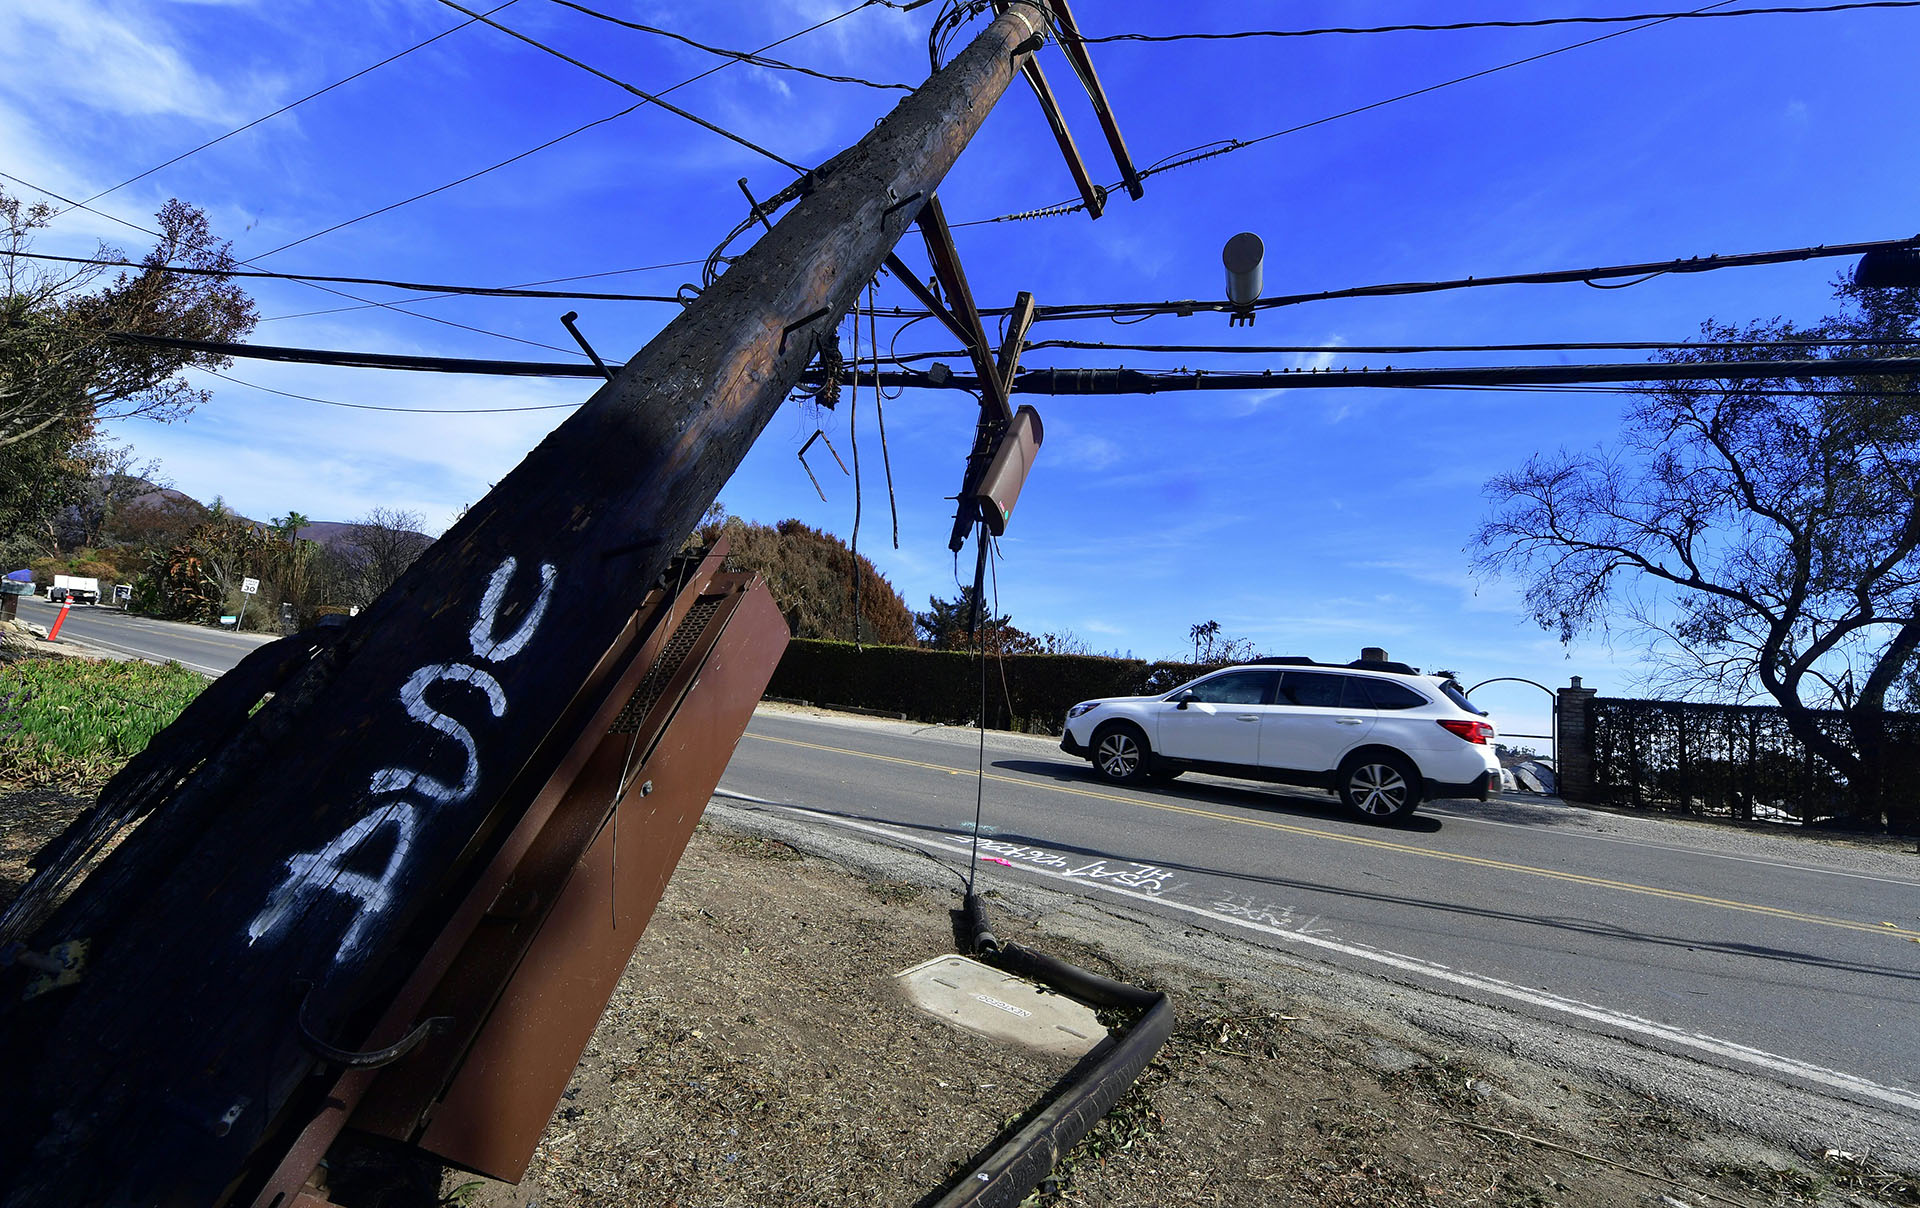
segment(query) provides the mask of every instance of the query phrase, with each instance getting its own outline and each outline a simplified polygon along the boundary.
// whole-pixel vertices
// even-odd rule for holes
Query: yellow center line
[[[1809,914],[1780,908],[1464,854],[1433,850],[1361,835],[1338,833],[1264,819],[1241,817],[1192,807],[989,773],[987,780],[1124,804],[1130,806],[1281,832],[1321,840],[1671,900],[1867,933],[1920,941],[1920,930]],[[747,737],[792,746],[957,775],[955,769],[932,763],[748,732]]]

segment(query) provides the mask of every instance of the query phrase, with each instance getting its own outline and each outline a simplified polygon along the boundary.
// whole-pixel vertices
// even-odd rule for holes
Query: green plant
[[[101,780],[139,751],[205,687],[205,679],[174,664],[94,662],[77,659],[36,658],[17,661],[0,668],[0,730],[11,724],[14,731],[0,747],[0,782],[62,779]]]

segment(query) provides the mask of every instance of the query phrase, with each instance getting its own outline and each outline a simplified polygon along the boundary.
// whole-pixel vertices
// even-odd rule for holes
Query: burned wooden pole
[[[9,1092],[0,1099],[0,1204],[212,1204],[247,1196],[323,1097],[323,1054],[389,1047],[405,1035],[370,1034],[386,1003],[514,822],[515,786],[546,779],[529,761],[643,596],[968,142],[1047,27],[1045,0],[1015,0],[964,51],[856,145],[808,175],[795,207],[441,539],[331,647],[313,657],[235,739],[185,780],[27,941],[32,948],[88,940],[78,983],[0,1009],[0,1053]]]

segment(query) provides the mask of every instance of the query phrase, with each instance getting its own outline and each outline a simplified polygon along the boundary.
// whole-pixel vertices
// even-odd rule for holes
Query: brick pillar
[[[1561,798],[1569,800],[1594,800],[1592,764],[1592,737],[1590,728],[1588,704],[1597,694],[1597,690],[1584,688],[1580,677],[1574,676],[1569,687],[1555,693],[1555,767]]]

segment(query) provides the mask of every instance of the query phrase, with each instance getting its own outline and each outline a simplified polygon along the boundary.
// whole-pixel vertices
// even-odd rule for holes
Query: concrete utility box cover
[[[912,967],[896,976],[908,1000],[927,1013],[977,1033],[1043,1051],[1076,1057],[1082,1056],[1107,1037],[1107,1029],[1098,1022],[1094,1010],[1075,1000],[959,955],[942,955]]]

